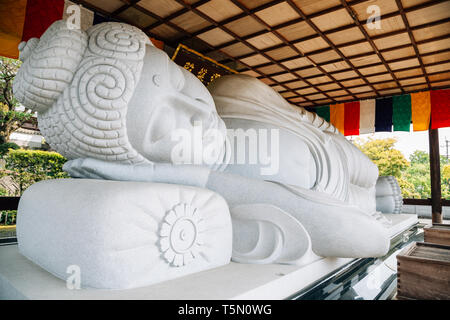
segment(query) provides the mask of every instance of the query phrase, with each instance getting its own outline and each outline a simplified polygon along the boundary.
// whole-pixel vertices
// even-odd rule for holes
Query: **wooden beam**
[[[438,129],[429,129],[429,143],[430,165],[431,191],[431,199],[432,219],[432,223],[442,223],[442,216],[441,193],[440,168],[439,136]]]

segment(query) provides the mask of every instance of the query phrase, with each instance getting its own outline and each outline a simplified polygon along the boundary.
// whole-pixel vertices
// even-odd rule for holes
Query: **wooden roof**
[[[172,48],[182,43],[242,73],[257,77],[280,93],[293,104],[304,106],[320,105],[441,88],[450,88],[450,0],[268,0],[71,0],[110,18],[133,24],[143,30],[150,36],[163,41]],[[381,29],[371,29],[367,24],[368,17],[367,8],[376,4],[381,10]]]

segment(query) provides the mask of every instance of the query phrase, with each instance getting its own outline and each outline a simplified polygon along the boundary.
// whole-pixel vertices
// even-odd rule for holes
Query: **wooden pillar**
[[[441,193],[440,166],[440,162],[439,141],[438,129],[429,129],[429,144],[430,166],[431,190],[432,214],[432,223],[442,223],[442,216]]]

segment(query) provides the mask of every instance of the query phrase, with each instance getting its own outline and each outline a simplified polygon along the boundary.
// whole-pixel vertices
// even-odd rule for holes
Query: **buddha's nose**
[[[37,38],[32,38],[27,41],[23,41],[19,44],[18,48],[20,53],[19,58],[22,62],[26,61],[33,51],[37,46],[39,43],[39,39]]]

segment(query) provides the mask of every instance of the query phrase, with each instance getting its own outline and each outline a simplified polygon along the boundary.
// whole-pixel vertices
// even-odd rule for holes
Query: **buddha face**
[[[196,151],[194,147],[200,145],[203,151],[214,145],[219,148],[215,151],[218,157],[223,147],[223,141],[218,141],[212,133],[217,132],[225,138],[226,128],[223,122],[217,114],[214,102],[208,90],[195,76],[169,59],[166,53],[152,46],[147,46],[140,80],[129,105],[127,117],[128,136],[134,148],[146,158],[159,162],[177,162],[173,157],[174,148],[181,143],[188,141],[185,152],[189,153],[190,163],[194,163],[195,153],[202,152],[198,147]]]
[[[112,22],[95,25],[86,31],[69,29],[64,21],[57,21],[39,38],[20,44],[21,58],[24,62],[16,77],[13,89],[17,99],[25,106],[38,112],[39,129],[52,148],[69,159],[90,157],[102,160],[128,163],[157,162],[173,162],[173,151],[179,142],[176,138],[196,141],[187,145],[184,151],[197,156],[203,149],[216,144],[217,139],[211,139],[210,131],[221,132],[225,138],[226,128],[216,111],[211,95],[197,78],[171,61],[165,53],[152,45],[147,37],[141,30],[126,24]],[[223,140],[218,145],[218,155],[223,148]],[[195,150],[191,147],[195,144],[201,147]],[[216,155],[216,161],[221,157]]]

